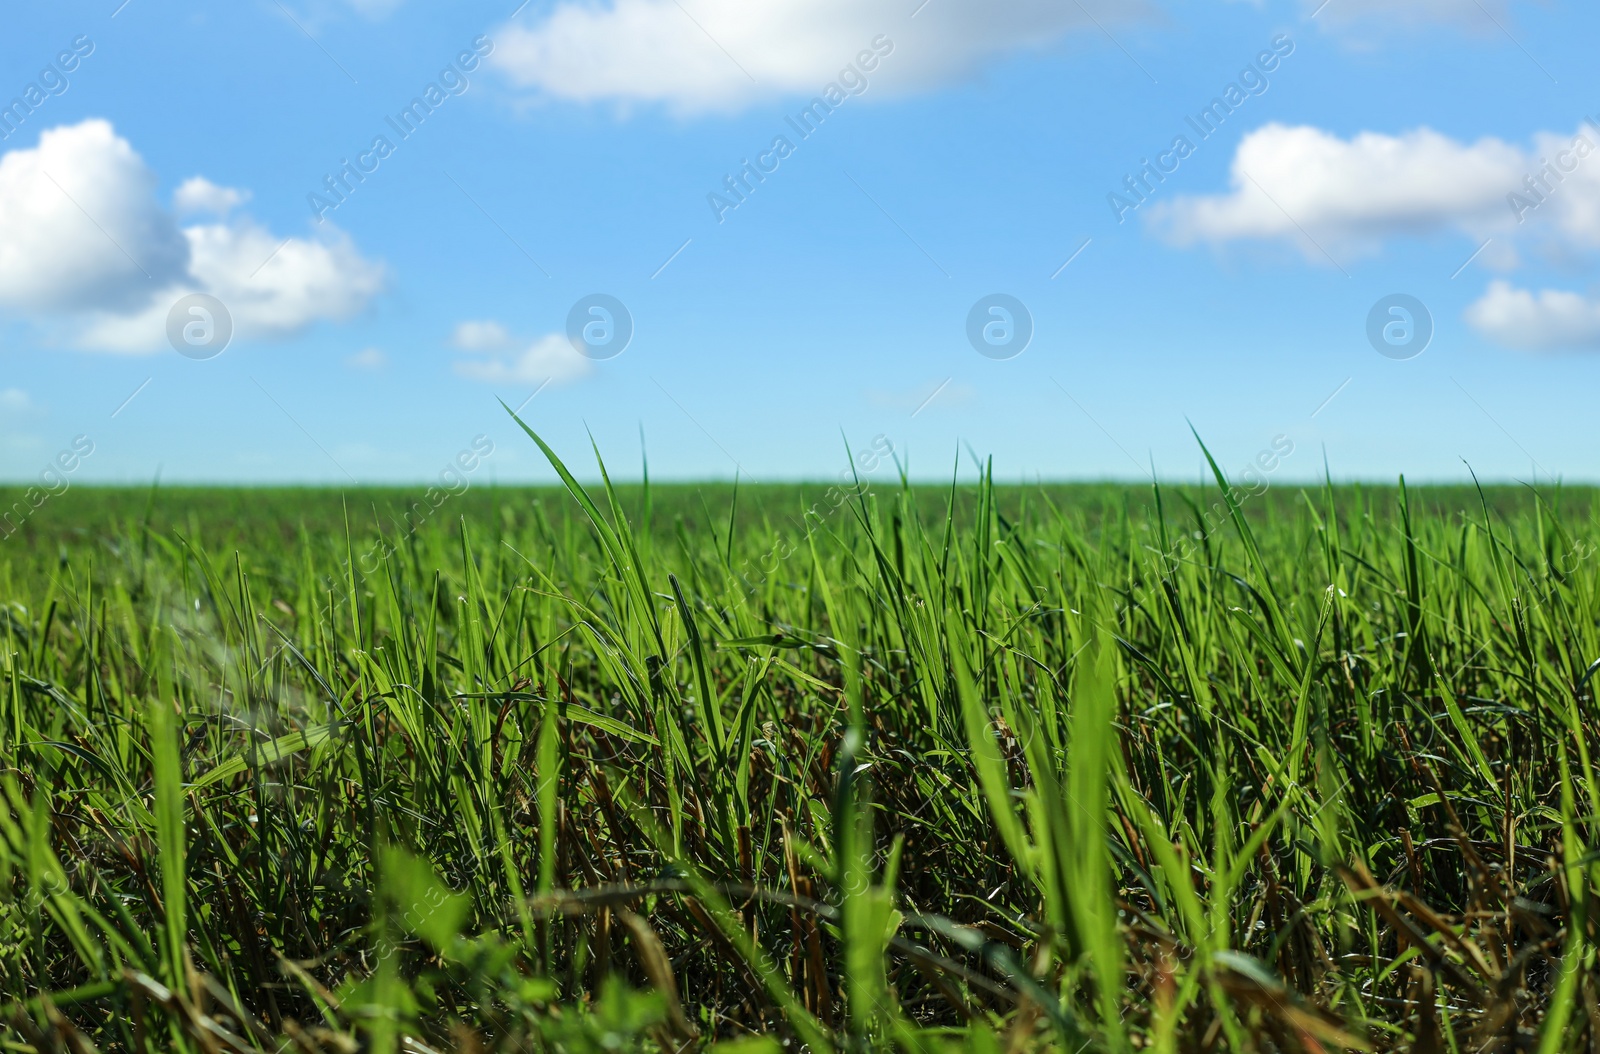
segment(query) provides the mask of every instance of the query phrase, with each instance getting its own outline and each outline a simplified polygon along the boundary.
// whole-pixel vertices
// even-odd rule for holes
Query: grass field
[[[603,1051],[641,1049],[1322,1051],[1348,1048],[1442,1052],[1600,1050],[1599,938],[1587,897],[1600,889],[1594,671],[1600,656],[1600,500],[1591,490],[1286,488],[1231,502],[1219,487],[905,487],[888,468],[862,487],[473,489],[422,510],[409,492],[73,490],[42,503],[0,547],[0,978],[8,1050]]]

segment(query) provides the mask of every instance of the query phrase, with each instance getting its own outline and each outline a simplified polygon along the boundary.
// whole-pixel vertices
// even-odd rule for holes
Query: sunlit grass
[[[409,532],[398,519],[408,494],[71,491],[0,545],[0,764],[0,984],[12,1001],[7,1050],[682,1049],[758,1035],[796,1049],[1324,1050],[1345,1047],[1455,1051],[1590,1049],[1600,1041],[1600,991],[1587,898],[1600,884],[1593,682],[1600,651],[1595,497],[1589,492],[1286,488],[1231,503],[1219,488],[906,486],[889,467],[849,489],[567,486],[566,492],[472,488]]]

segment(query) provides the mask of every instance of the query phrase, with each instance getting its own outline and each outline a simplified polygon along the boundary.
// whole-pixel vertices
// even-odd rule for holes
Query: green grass
[[[6,1050],[453,1050],[789,1049],[1558,1051],[1600,1045],[1600,984],[1588,895],[1600,888],[1594,667],[1600,656],[1600,500],[1591,490],[1276,488],[1231,508],[1216,487],[907,487],[887,467],[851,493],[817,487],[471,488],[408,528],[406,491],[74,490],[46,502],[0,544],[0,984]]]

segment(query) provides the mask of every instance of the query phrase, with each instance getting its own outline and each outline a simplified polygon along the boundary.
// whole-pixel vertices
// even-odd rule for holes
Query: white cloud
[[[515,343],[507,330],[498,322],[490,320],[459,322],[452,334],[451,344],[458,349],[469,351],[495,351],[507,349]]]
[[[343,233],[328,228],[317,240],[294,238],[283,241],[246,218],[223,224],[191,226],[184,231],[191,248],[190,279],[165,288],[137,312],[97,313],[77,341],[86,348],[118,352],[142,352],[165,347],[167,313],[180,297],[199,290],[217,297],[229,309],[236,339],[285,338],[319,320],[346,320],[359,312],[381,290],[386,275],[381,265],[365,260]]]
[[[493,384],[541,384],[547,381],[558,384],[580,379],[593,371],[593,361],[578,352],[563,334],[549,334],[537,340],[523,351],[515,354],[504,353],[485,358],[461,359],[455,365],[456,373],[467,378]]]
[[[1569,291],[1545,289],[1537,292],[1516,288],[1503,280],[1494,280],[1482,298],[1468,308],[1466,318],[1473,327],[1501,345],[1518,350],[1533,351],[1600,349],[1600,302]]]
[[[189,248],[175,221],[155,201],[156,179],[136,153],[104,120],[92,120],[44,131],[36,148],[13,150],[0,157],[0,306],[13,309],[54,311],[96,307],[131,308],[146,300],[154,289],[185,275]]]
[[[228,304],[246,335],[281,336],[302,328],[317,319],[347,319],[361,310],[383,287],[383,267],[364,259],[345,235],[334,229],[317,240],[291,238],[281,243],[274,234],[246,220],[229,225],[220,224],[187,228],[193,252],[192,270],[207,290]]]
[[[1248,134],[1239,144],[1231,166],[1229,193],[1181,196],[1150,206],[1149,223],[1163,238],[1178,245],[1246,240],[1285,240],[1297,245],[1311,261],[1323,261],[1323,248],[1337,255],[1372,252],[1389,237],[1457,230],[1479,241],[1494,235],[1502,245],[1489,257],[1505,267],[1515,264],[1512,241],[1539,237],[1577,247],[1600,247],[1600,137],[1590,128],[1572,134],[1538,133],[1527,150],[1491,137],[1466,144],[1425,127],[1394,136],[1366,130],[1347,140],[1317,128],[1271,123]]]
[[[388,363],[388,357],[382,350],[376,347],[367,347],[346,358],[346,365],[359,370],[374,372],[385,368]]]
[[[910,19],[911,5],[842,0],[620,0],[605,5],[565,0],[531,26],[514,23],[500,30],[491,62],[516,83],[550,97],[578,101],[662,103],[679,112],[733,111],[765,98],[787,94],[815,95],[881,35],[895,47],[867,77],[880,90],[902,91],[941,83],[967,74],[987,60],[1015,50],[1044,48],[1075,29],[1098,33],[1094,19],[1109,27],[1147,15],[1145,0],[1007,0],[935,0]]]
[[[32,401],[26,392],[16,388],[0,389],[0,412],[10,415],[20,415],[32,409]]]
[[[1318,128],[1271,123],[1244,136],[1232,162],[1229,194],[1178,197],[1152,206],[1149,221],[1167,240],[1179,245],[1247,239],[1286,239],[1300,245],[1309,258],[1321,258],[1321,251],[1306,238],[1348,251],[1370,250],[1385,236],[1400,233],[1422,234],[1448,227],[1487,232],[1515,225],[1505,195],[1519,187],[1527,165],[1519,149],[1490,137],[1467,146],[1426,128],[1395,136],[1363,131],[1347,141]]]
[[[1248,240],[1281,241],[1296,245],[1312,263],[1326,264],[1325,250],[1340,260],[1379,249],[1390,238],[1454,231],[1486,247],[1478,262],[1502,271],[1517,267],[1527,247],[1565,264],[1591,259],[1600,246],[1600,130],[1584,125],[1573,133],[1537,132],[1526,149],[1491,137],[1466,144],[1425,128],[1394,136],[1364,131],[1347,140],[1316,128],[1270,124],[1244,136],[1233,159],[1229,193],[1178,197],[1149,206],[1149,223],[1165,240],[1180,245]],[[1469,325],[1500,345],[1519,350],[1600,349],[1600,300],[1558,289],[1528,290],[1497,279],[1465,313]]]
[[[166,347],[166,316],[175,300],[191,292],[206,292],[223,301],[233,319],[235,339],[285,337],[321,319],[346,319],[359,312],[383,288],[383,266],[364,258],[345,235],[325,224],[317,238],[282,238],[245,216],[224,215],[248,196],[197,177],[183,183],[174,198],[179,209],[219,212],[217,222],[182,227],[155,201],[155,176],[108,122],[97,119],[44,131],[38,148],[12,151],[0,158],[0,306],[56,322],[66,313],[71,343],[94,350],[145,352]]]
[[[174,207],[179,214],[210,213],[224,218],[234,208],[249,200],[250,192],[228,187],[219,186],[200,176],[195,176],[183,182],[174,194]]]

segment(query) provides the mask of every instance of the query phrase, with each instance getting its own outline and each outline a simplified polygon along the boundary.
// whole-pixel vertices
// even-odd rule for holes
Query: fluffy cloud
[[[1312,263],[1325,264],[1324,250],[1344,259],[1375,250],[1392,237],[1454,231],[1491,246],[1479,260],[1503,270],[1518,265],[1520,247],[1531,247],[1567,263],[1600,250],[1600,129],[1586,124],[1573,133],[1538,132],[1526,148],[1488,137],[1468,144],[1425,128],[1394,136],[1364,131],[1347,140],[1316,128],[1269,124],[1244,137],[1231,166],[1229,193],[1178,197],[1150,206],[1149,225],[1172,244],[1221,244],[1242,240],[1284,241],[1297,246]],[[1497,344],[1519,350],[1600,349],[1600,301],[1575,292],[1552,289],[1533,291],[1496,279],[1466,313],[1468,323]]]
[[[588,375],[594,369],[591,360],[579,353],[562,334],[550,334],[536,340],[533,344],[518,352],[502,347],[499,353],[480,358],[462,359],[455,364],[456,373],[467,378],[493,384],[540,384],[550,382],[559,384],[576,380]],[[504,332],[496,323],[472,323],[476,326],[492,326]]]
[[[500,323],[492,320],[465,321],[458,324],[452,334],[451,341],[452,346],[465,351],[497,351],[504,350],[512,346],[514,342],[509,333]]]
[[[220,186],[200,176],[194,176],[182,183],[174,194],[174,205],[177,213],[184,214],[208,213],[224,217],[234,208],[249,200],[251,193],[234,188]]]
[[[1600,349],[1600,302],[1573,292],[1547,289],[1537,292],[1516,288],[1504,280],[1493,281],[1484,296],[1468,308],[1466,318],[1474,328],[1503,346],[1528,351]]]
[[[1519,188],[1527,165],[1520,150],[1496,139],[1484,139],[1468,146],[1426,128],[1395,136],[1363,131],[1348,141],[1314,127],[1293,127],[1271,123],[1249,134],[1240,142],[1231,166],[1230,193],[1181,197],[1153,206],[1149,221],[1165,238],[1178,245],[1246,239],[1286,239],[1300,245],[1311,258],[1321,253],[1305,242],[1305,235],[1350,249],[1369,248],[1385,236],[1398,233],[1425,233],[1443,228],[1500,229],[1512,222],[1505,195]]]
[[[1229,193],[1178,197],[1151,207],[1148,221],[1161,236],[1177,245],[1252,240],[1284,240],[1298,245],[1310,260],[1323,260],[1321,248],[1351,254],[1373,251],[1388,237],[1455,230],[1476,238],[1544,238],[1583,248],[1600,246],[1600,136],[1587,127],[1574,134],[1540,133],[1527,150],[1491,137],[1467,144],[1426,128],[1395,135],[1364,131],[1347,140],[1317,128],[1272,123],[1250,133],[1240,142],[1231,166]]]
[[[25,391],[15,388],[0,389],[0,411],[10,415],[20,415],[32,409],[31,399]]]
[[[193,292],[207,292],[221,300],[233,318],[235,339],[271,339],[289,336],[322,319],[345,320],[359,312],[384,286],[383,268],[364,259],[349,240],[335,230],[316,240],[291,238],[281,243],[270,232],[246,219],[231,223],[191,226],[184,231],[190,246],[190,274],[188,279],[163,288],[136,312],[96,312],[77,340],[85,348],[117,352],[142,352],[165,347],[167,313],[179,298]]]
[[[374,372],[384,369],[388,363],[388,356],[378,347],[367,347],[346,358],[346,364],[352,368],[369,372]]]
[[[155,178],[126,141],[116,136],[108,121],[94,120],[44,131],[35,149],[13,150],[0,157],[0,307],[25,310],[66,311],[92,307],[132,308],[147,300],[154,289],[185,276],[189,246],[175,222],[155,201]]]
[[[662,103],[680,112],[733,111],[764,98],[791,93],[814,94],[878,36],[887,36],[896,47],[871,80],[895,90],[909,90],[961,77],[991,57],[1020,49],[1043,48],[1075,29],[1098,33],[1094,20],[1110,27],[1148,14],[1145,0],[1010,0],[1002,5],[982,0],[934,0],[911,17],[912,5],[895,8],[849,0],[622,0],[605,5],[564,1],[532,25],[511,24],[496,34],[497,47],[490,60],[514,82],[552,97],[572,100]]]
[[[345,319],[361,310],[383,286],[383,267],[365,259],[343,235],[330,228],[317,239],[281,238],[246,217],[226,217],[247,195],[196,177],[180,186],[174,203],[179,210],[216,213],[218,221],[182,227],[155,197],[155,177],[128,143],[103,119],[45,131],[37,148],[12,151],[0,158],[0,307],[55,320],[66,312],[71,344],[97,350],[145,353],[165,346],[166,314],[178,297],[204,291],[223,301],[233,318],[236,339],[283,337],[322,319]]]

